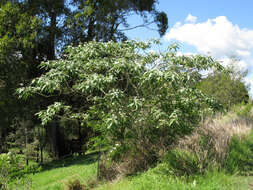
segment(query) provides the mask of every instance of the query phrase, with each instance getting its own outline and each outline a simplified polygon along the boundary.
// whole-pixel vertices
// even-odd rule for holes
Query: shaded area
[[[49,163],[43,164],[42,167],[42,171],[45,171],[54,169],[58,168],[67,167],[74,165],[88,165],[93,163],[96,162],[99,154],[98,151],[97,151],[84,155],[68,157],[60,160],[53,161]]]

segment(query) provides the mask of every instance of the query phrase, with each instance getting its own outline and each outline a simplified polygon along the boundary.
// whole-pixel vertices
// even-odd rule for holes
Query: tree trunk
[[[53,122],[47,126],[47,132],[49,140],[51,153],[52,153],[52,156],[54,160],[58,160],[59,159],[59,155],[58,138],[58,132],[59,128],[57,122]]]
[[[57,15],[55,11],[53,10],[51,10],[49,17],[50,15],[51,24],[50,22],[50,27],[49,42],[48,57],[49,60],[54,60],[55,58],[55,41],[56,25],[57,25],[56,20]]]
[[[89,22],[88,28],[87,37],[86,41],[92,41],[95,35],[94,34],[94,27],[95,21],[93,17],[91,15]]]
[[[27,131],[27,127],[25,127],[25,149],[27,149],[28,140],[27,134],[28,132]],[[27,150],[26,151],[26,164],[28,167],[29,162],[28,157],[27,153],[28,154]]]
[[[40,147],[40,162],[43,163],[43,147]]]

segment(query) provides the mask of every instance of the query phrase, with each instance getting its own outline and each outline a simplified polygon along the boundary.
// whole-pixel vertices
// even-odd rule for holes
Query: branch
[[[131,30],[142,27],[147,27],[148,29],[148,26],[156,22],[153,21],[145,24],[138,25],[133,27],[123,29],[119,29],[119,31],[126,31]]]
[[[47,95],[37,92],[33,92],[33,93],[46,98],[49,98],[59,96],[57,95]]]

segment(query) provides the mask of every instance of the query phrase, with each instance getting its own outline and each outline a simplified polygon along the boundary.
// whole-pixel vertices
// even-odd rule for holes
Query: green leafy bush
[[[64,59],[42,63],[41,67],[48,71],[43,75],[33,80],[29,86],[18,89],[19,97],[26,98],[31,96],[55,94],[59,95],[58,101],[48,105],[47,110],[39,110],[38,115],[44,126],[55,118],[67,118],[71,120],[79,120],[81,125],[91,127],[105,144],[113,147],[118,144],[114,157],[122,161],[129,161],[136,153],[145,160],[151,158],[148,163],[156,162],[160,150],[167,147],[179,138],[192,132],[198,125],[204,111],[211,111],[219,107],[215,100],[206,96],[196,88],[200,71],[212,69],[223,70],[222,66],[211,58],[199,55],[185,56],[177,56],[177,45],[170,46],[168,52],[161,53],[149,51],[153,44],[152,42],[125,41],[120,43],[110,42],[105,43],[99,42],[90,42],[74,47],[68,47],[65,52]],[[127,147],[127,152],[121,151]],[[204,104],[207,109],[202,110]]]
[[[235,107],[235,110],[238,116],[245,117],[249,117],[251,116],[252,104],[250,103],[244,104],[246,103],[243,103],[239,104],[239,105]]]
[[[206,78],[202,79],[198,85],[198,88],[204,93],[217,99],[224,107],[224,108],[229,109],[233,106],[241,103],[242,102],[248,102],[249,100],[249,90],[247,84],[246,84],[244,79],[247,75],[247,71],[238,70],[237,68],[230,66],[228,66],[225,70],[221,71],[214,70],[214,72],[210,72]]]
[[[227,171],[231,173],[239,172],[243,174],[249,175],[250,173],[252,176],[253,160],[253,132],[252,130],[251,134],[243,138],[239,138],[236,136],[233,137],[231,141],[225,166]]]
[[[178,149],[174,149],[166,154],[163,159],[163,162],[167,164],[168,170],[171,174],[178,176],[187,176],[199,174],[201,170],[200,169],[200,165],[196,155],[186,151]]]
[[[23,155],[15,154],[10,152],[6,154],[0,154],[0,177],[4,178],[5,177],[10,179],[24,176],[25,174],[36,173],[42,170],[38,163],[32,163],[28,165],[24,165],[24,160],[22,156]]]
[[[21,157],[14,154],[10,152],[8,153],[0,154],[0,187],[4,189],[7,189],[8,184],[11,179],[12,178],[14,173],[18,172],[20,167],[20,163]]]
[[[38,163],[30,163],[30,164],[24,167],[24,169],[23,169],[25,174],[30,174],[30,173],[34,174],[39,172],[43,169],[42,168]]]
[[[0,154],[0,167],[2,170],[6,170],[9,173],[11,173],[19,170],[22,165],[21,166],[22,162],[22,157],[19,155],[9,152],[9,153]]]

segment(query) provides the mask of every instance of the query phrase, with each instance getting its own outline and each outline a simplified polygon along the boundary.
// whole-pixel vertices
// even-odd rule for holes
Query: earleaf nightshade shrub
[[[114,146],[135,147],[147,141],[152,144],[156,144],[162,141],[166,146],[172,143],[178,138],[190,133],[197,127],[202,115],[207,111],[212,111],[220,107],[215,100],[207,96],[196,88],[200,71],[213,69],[216,70],[223,70],[222,66],[210,57],[201,55],[181,56],[177,55],[178,46],[175,44],[169,47],[167,52],[159,52],[150,51],[153,41],[143,42],[134,41],[116,42],[99,42],[91,41],[75,47],[67,46],[63,59],[45,62],[41,63],[40,67],[47,70],[45,74],[33,80],[30,85],[23,88],[18,89],[17,92],[20,98],[26,98],[37,95],[46,97],[59,96],[58,101],[48,106],[46,110],[39,110],[38,115],[44,126],[57,117],[62,117],[75,120],[79,120],[82,125],[90,126],[96,131],[101,142]],[[60,97],[69,97],[77,101],[77,104],[68,102],[67,100]]]

